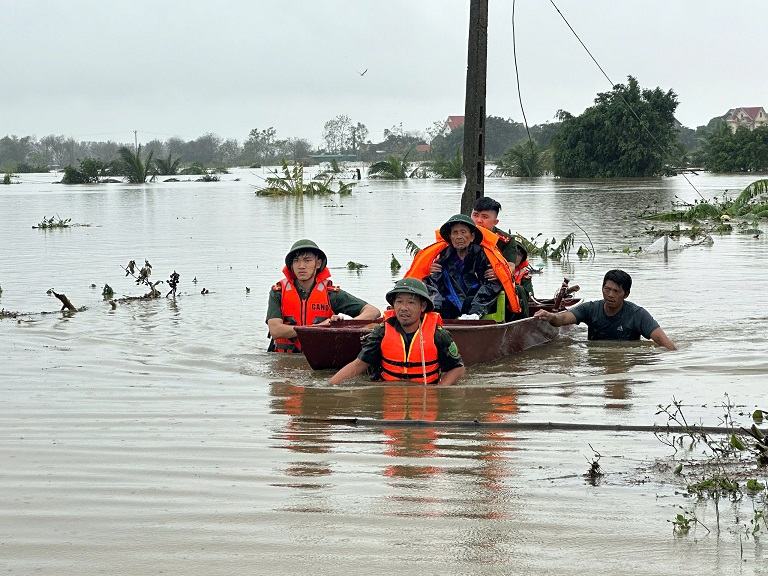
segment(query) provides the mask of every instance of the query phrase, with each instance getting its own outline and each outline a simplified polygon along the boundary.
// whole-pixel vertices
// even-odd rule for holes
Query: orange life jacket
[[[522,280],[530,276],[529,263],[526,259],[516,266],[514,272],[514,279],[516,284],[521,284]]]
[[[497,278],[500,282],[506,294],[506,300],[507,306],[511,312],[520,313],[522,309],[519,302],[515,288],[516,283],[509,264],[498,249],[497,244],[499,236],[490,230],[477,226],[483,236],[481,246]],[[430,267],[442,250],[449,246],[442,237],[438,228],[436,232],[436,242],[418,252],[405,276],[422,280],[430,275]]]
[[[338,291],[339,287],[334,287],[330,279],[330,273],[326,267],[316,275],[315,283],[306,300],[302,300],[295,286],[295,276],[287,267],[283,267],[284,278],[273,286],[273,290],[281,292],[281,310],[282,318],[285,324],[302,326],[318,324],[333,315],[329,297],[329,291]],[[275,352],[290,352],[297,353],[301,352],[301,347],[297,338],[273,338]]]
[[[386,381],[394,381],[403,380],[429,384],[437,383],[440,378],[440,369],[438,359],[438,351],[434,341],[436,331],[438,326],[442,325],[442,319],[438,313],[434,312],[425,313],[418,330],[413,336],[409,349],[406,349],[404,336],[387,321],[395,316],[394,310],[387,310],[384,315],[385,332],[381,343],[382,363],[382,379]],[[422,338],[424,361],[422,365]]]

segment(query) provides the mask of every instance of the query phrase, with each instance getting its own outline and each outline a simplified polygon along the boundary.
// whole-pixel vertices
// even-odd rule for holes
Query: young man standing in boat
[[[515,287],[510,264],[497,248],[498,236],[489,230],[477,227],[467,215],[456,214],[441,226],[436,234],[438,241],[417,253],[406,277],[422,279],[428,288],[436,309],[444,318],[477,319],[488,313],[496,304],[497,297],[503,289],[506,293],[507,309],[512,314],[520,314],[522,310]]]
[[[605,274],[602,287],[603,299],[580,304],[570,310],[554,313],[539,309],[534,316],[555,326],[562,326],[584,322],[588,327],[588,340],[620,340],[624,341],[639,340],[640,335],[669,350],[677,350],[675,345],[651,315],[644,308],[625,300],[630,293],[632,281],[631,276],[622,270],[614,269]]]
[[[476,200],[471,215],[473,222],[478,226],[490,230],[498,236],[497,247],[510,264],[514,277],[517,295],[521,305],[523,317],[529,317],[528,299],[533,296],[533,288],[530,273],[526,276],[519,274],[518,266],[524,262],[520,269],[521,270],[528,266],[527,257],[527,252],[523,246],[516,241],[515,237],[497,227],[499,221],[498,215],[501,210],[501,204],[492,198],[484,196]],[[522,261],[518,259],[521,254],[523,255]],[[494,274],[491,270],[488,275]]]
[[[266,321],[272,341],[269,346],[268,351],[298,353],[302,351],[293,326],[326,324],[339,319],[341,314],[357,319],[374,320],[380,316],[380,311],[375,307],[333,285],[327,266],[327,256],[312,240],[303,239],[295,242],[285,257],[284,278],[275,284],[270,291]]]
[[[373,367],[374,373],[384,381],[408,381],[421,384],[433,384],[450,385],[456,383],[466,372],[457,347],[449,332],[442,328],[442,318],[434,310],[434,306],[424,283],[414,278],[405,278],[396,282],[395,287],[386,294],[386,300],[393,308],[385,312],[383,323],[375,328],[364,340],[361,351],[357,358],[339,370],[330,380],[330,384],[337,384],[354,377]]]

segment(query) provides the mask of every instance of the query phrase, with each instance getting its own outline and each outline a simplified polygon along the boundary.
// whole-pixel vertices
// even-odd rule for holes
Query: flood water
[[[0,186],[0,308],[29,313],[58,310],[59,302],[45,294],[52,287],[88,310],[70,316],[57,313],[0,320],[0,564],[6,574],[78,575],[159,573],[193,575],[343,573],[447,574],[768,574],[768,554],[760,540],[745,534],[753,504],[745,497],[738,522],[721,507],[721,530],[716,533],[714,507],[683,498],[684,482],[646,469],[671,452],[650,434],[607,432],[516,432],[462,428],[390,428],[299,422],[300,417],[646,424],[664,423],[655,406],[681,399],[689,420],[718,426],[727,392],[738,417],[766,404],[768,256],[765,238],[735,233],[667,256],[624,254],[621,249],[651,244],[635,214],[648,205],[698,197],[682,178],[623,181],[486,180],[486,194],[502,202],[501,226],[528,236],[578,234],[569,263],[532,262],[544,272],[533,279],[538,296],[551,297],[565,274],[582,287],[582,298],[598,299],[603,272],[619,266],[634,276],[630,300],[647,308],[681,349],[673,354],[648,345],[586,344],[586,328],[575,327],[550,344],[488,366],[471,367],[465,380],[453,388],[421,388],[356,381],[334,389],[325,383],[331,372],[312,372],[302,358],[268,355],[264,318],[269,287],[279,279],[285,253],[296,238],[311,237],[326,251],[336,284],[382,308],[394,277],[389,268],[392,253],[407,267],[406,237],[424,247],[432,241],[435,228],[459,209],[461,183],[437,180],[362,183],[346,198],[271,199],[253,194],[263,171],[240,170],[215,183],[61,186],[49,175],[24,175],[21,185]],[[150,260],[155,281],[180,273],[179,298],[110,306],[100,298],[105,282],[120,296],[143,293],[121,269],[131,258],[140,264]],[[746,187],[755,177],[691,176],[704,197]],[[693,511],[713,532],[699,529],[674,537],[670,521],[682,506]],[[592,445],[602,456],[603,480],[597,487],[584,482]],[[52,214],[91,226],[43,231],[31,227]],[[589,244],[582,227],[598,252],[594,259],[578,260],[574,248]],[[345,269],[350,260],[369,266],[357,273]]]

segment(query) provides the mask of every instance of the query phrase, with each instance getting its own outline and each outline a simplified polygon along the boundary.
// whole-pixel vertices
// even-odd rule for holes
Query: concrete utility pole
[[[138,147],[137,134],[137,130],[133,130],[134,134],[135,146],[135,152],[138,153]]]
[[[485,137],[487,50],[488,0],[470,0],[468,52],[466,83],[463,158],[463,164],[466,180],[461,202],[461,212],[469,215],[476,200],[484,195],[484,171]]]

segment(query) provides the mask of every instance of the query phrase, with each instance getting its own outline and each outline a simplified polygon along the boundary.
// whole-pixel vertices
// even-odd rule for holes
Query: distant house
[[[740,127],[745,127],[752,131],[758,127],[768,125],[768,115],[763,107],[742,107],[729,110],[723,117],[733,133]]]
[[[415,151],[420,154],[427,154],[431,152],[431,146],[428,144],[424,143],[420,143],[415,146]]]
[[[451,132],[463,126],[465,122],[465,118],[463,115],[459,116],[453,115],[448,117],[446,121],[446,125]]]

